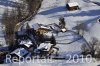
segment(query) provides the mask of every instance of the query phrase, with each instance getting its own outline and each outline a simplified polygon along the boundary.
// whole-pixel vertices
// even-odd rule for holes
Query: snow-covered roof
[[[44,30],[50,31],[50,27],[48,26],[41,25],[40,28],[42,29],[46,29]]]
[[[39,29],[40,27],[38,23],[34,23],[32,26],[34,29],[35,30]]]
[[[44,37],[47,38],[47,37],[50,38],[51,38],[51,37],[53,33],[51,32],[46,32],[48,33],[44,33]]]
[[[69,7],[77,6],[80,5],[76,2],[71,2],[73,3],[68,3]]]
[[[36,49],[40,49],[44,48],[48,51],[49,51],[52,45],[51,43],[41,43],[39,47]]]
[[[41,26],[41,28],[43,28],[47,29],[49,28],[45,26]]]
[[[23,48],[19,48],[10,53],[11,54],[15,54],[19,56],[20,57],[24,57],[22,56],[28,53],[28,51]]]

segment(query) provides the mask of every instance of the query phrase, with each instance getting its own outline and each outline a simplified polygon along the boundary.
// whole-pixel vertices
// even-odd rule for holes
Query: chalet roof
[[[69,7],[77,6],[80,5],[76,2],[71,2],[73,3],[68,3]]]
[[[28,53],[28,51],[23,48],[19,48],[10,53],[11,54],[15,54],[19,56],[19,57],[23,57],[24,55]]]
[[[34,23],[32,26],[34,29],[35,30],[39,29],[40,27],[38,23]]]

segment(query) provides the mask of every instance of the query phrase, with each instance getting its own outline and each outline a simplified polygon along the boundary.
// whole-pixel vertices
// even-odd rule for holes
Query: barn
[[[76,2],[72,2],[74,3],[67,3],[67,5],[66,6],[69,11],[78,10],[79,8],[79,4]]]

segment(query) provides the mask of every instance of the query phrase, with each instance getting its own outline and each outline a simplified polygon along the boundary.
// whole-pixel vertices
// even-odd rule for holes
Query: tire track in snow
[[[72,31],[68,30],[66,33],[62,33],[63,35],[58,34],[58,36],[56,36],[56,40],[58,44],[70,44],[81,39],[82,39],[82,37],[76,33]],[[67,35],[66,36],[66,34],[67,34]],[[60,35],[60,36],[59,37],[59,35]]]
[[[88,49],[92,50],[92,49],[87,41],[84,37],[85,36],[82,36],[75,32],[71,30],[67,30],[67,31],[75,34],[78,38],[74,38],[76,39],[74,41],[70,40],[69,42],[64,43],[64,41],[60,42],[62,41],[58,42],[57,43],[57,44],[61,44],[66,45],[67,44],[71,44],[79,40],[83,40],[88,48]]]

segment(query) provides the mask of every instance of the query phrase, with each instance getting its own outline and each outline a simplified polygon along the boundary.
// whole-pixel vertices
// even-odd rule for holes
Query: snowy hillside
[[[44,0],[42,4],[42,7],[40,9],[38,15],[34,18],[36,19],[33,19],[30,23],[32,26],[32,23],[37,22],[35,23],[49,24],[53,23],[57,23],[59,22],[58,18],[59,20],[59,17],[64,16],[66,23],[66,28],[67,26],[68,30],[72,30],[73,32],[73,28],[77,25],[77,22],[81,23],[85,23],[88,27],[89,30],[88,30],[84,36],[87,40],[88,41],[91,39],[88,39],[95,35],[91,35],[94,34],[96,35],[94,36],[100,37],[94,33],[94,31],[92,31],[92,29],[96,30],[97,29],[98,32],[96,32],[99,34],[99,31],[98,31],[99,27],[99,23],[98,22],[98,27],[96,28],[94,29],[94,27],[91,26],[96,25],[95,23],[96,23],[98,18],[100,18],[100,6],[97,5],[86,0],[70,0],[70,2],[78,2],[81,9],[82,10],[70,11],[67,10],[65,4],[66,6],[66,0],[52,0],[54,1],[48,0]],[[77,47],[76,47],[72,49],[75,50],[76,48],[80,48],[78,47],[80,44],[80,43],[76,43],[78,44]],[[67,45],[65,45],[69,47],[69,48],[73,46],[72,44],[70,47]],[[70,38],[72,37],[70,36],[69,36]],[[85,41],[81,42],[82,43]],[[92,32],[90,32],[91,30]]]
[[[73,11],[69,11],[65,8],[67,7],[65,6],[67,1],[65,0],[44,0],[42,4],[42,6],[39,11],[37,15],[30,23],[31,26],[33,22],[34,24],[35,22],[37,23],[44,24],[59,23],[59,17],[63,16],[65,18],[66,24],[67,29],[70,30],[74,31],[73,28],[77,25],[77,21],[79,23],[86,23],[84,24],[88,27],[88,31],[85,32],[84,38],[88,41],[92,40],[89,38],[94,37],[100,38],[98,35],[100,35],[99,27],[99,23],[97,23],[97,19],[100,18],[100,6],[97,5],[88,0],[71,0],[68,2],[77,2],[79,4],[80,10]],[[60,51],[61,57],[65,57],[68,54],[72,55],[76,54],[80,54],[81,50],[81,46],[84,42],[85,43],[84,39],[79,40],[70,44],[65,44],[68,42],[70,42],[74,39],[72,38],[76,39],[78,38],[74,36],[76,35],[73,36],[71,32],[66,32],[66,33],[61,35],[59,32],[58,36],[59,35],[56,40],[58,40],[58,44],[59,42],[62,43],[57,45],[60,49]],[[90,62],[90,65],[88,64],[81,64],[84,66],[91,66],[92,65]],[[79,64],[74,65],[73,63],[72,65],[68,64],[68,66],[79,66],[77,65]],[[95,66],[99,63],[95,64],[96,63],[92,64]],[[67,64],[65,63],[66,66]],[[49,65],[52,66],[54,65]],[[60,65],[63,66],[64,66],[64,65]],[[70,36],[67,36],[68,35]],[[80,63],[79,65],[80,66]]]
[[[100,62],[94,62],[88,63],[84,63],[78,62],[80,63],[75,63],[72,61],[69,62],[71,63],[67,63],[67,61],[63,60],[52,60],[48,59],[50,60],[33,60],[33,62],[29,63],[25,62],[27,63],[18,63],[20,64],[16,63],[11,64],[7,65],[9,64],[4,64],[0,65],[1,66],[34,66],[32,65],[37,66],[99,66],[99,64]]]
[[[34,61],[36,62],[32,63],[33,62],[26,64],[28,63],[21,64],[21,66],[31,66],[35,65],[40,66],[96,66],[100,65],[100,61],[97,61],[93,60],[93,58],[84,58],[82,59],[80,56],[82,51],[81,48],[81,46],[85,43],[87,42],[83,39],[87,39],[85,40],[89,41],[91,40],[91,37],[95,37],[99,39],[100,41],[100,32],[99,27],[100,29],[100,23],[97,22],[97,19],[100,18],[100,6],[96,4],[91,2],[93,0],[89,1],[91,0],[43,0],[42,5],[38,13],[29,23],[30,26],[31,24],[31,26],[35,23],[45,24],[46,25],[54,23],[59,23],[59,17],[61,17],[61,16],[65,18],[66,26],[69,31],[68,31],[64,33],[57,33],[59,34],[55,37],[57,42],[57,47],[59,47],[59,57],[62,58],[66,58],[63,60],[56,60],[52,59],[50,60],[49,58],[49,61],[54,61],[51,63],[37,63],[36,59]],[[82,36],[77,34],[74,29],[77,25],[77,23],[83,23],[87,26],[88,30],[84,32],[86,33],[84,35],[82,38]],[[14,7],[14,3],[16,2],[9,0],[0,0],[1,5],[0,6],[1,7],[3,8],[0,8],[0,14],[2,15],[7,5],[10,5],[7,7],[11,8],[9,7]],[[79,5],[80,9],[78,10],[72,11],[68,11],[66,8],[66,3],[68,3],[69,2],[77,2]],[[18,63],[14,63],[16,64],[9,64],[9,66],[19,66]],[[8,1],[13,3],[11,4],[4,4]],[[90,63],[85,60],[89,60],[92,59]],[[8,66],[8,64],[3,64],[5,65],[1,65],[4,66]],[[41,59],[42,60],[37,59],[37,60],[41,61],[45,61]],[[77,56],[81,58],[78,58],[80,59],[74,59],[78,57]],[[66,55],[70,55],[71,57],[71,58],[68,56]],[[73,56],[75,56],[74,58],[73,60]],[[100,0],[95,0],[98,1]],[[66,60],[67,59],[69,60]],[[78,60],[78,63],[77,61]]]
[[[100,0],[91,0],[89,1],[99,2],[100,4]]]

